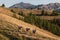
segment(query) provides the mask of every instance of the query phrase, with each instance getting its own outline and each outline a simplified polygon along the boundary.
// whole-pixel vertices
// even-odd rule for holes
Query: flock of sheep
[[[36,33],[36,29],[33,29],[32,32],[33,33],[35,34]],[[18,29],[21,30],[22,28],[22,26],[18,26]],[[30,29],[31,28],[28,28],[24,29],[28,32]]]

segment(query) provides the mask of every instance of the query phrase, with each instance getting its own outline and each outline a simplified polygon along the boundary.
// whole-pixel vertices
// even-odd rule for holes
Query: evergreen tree
[[[4,5],[3,3],[1,7],[5,7],[5,3]]]
[[[41,12],[41,15],[44,15],[45,13],[45,11],[43,9]]]
[[[48,16],[47,10],[44,15],[47,16]]]

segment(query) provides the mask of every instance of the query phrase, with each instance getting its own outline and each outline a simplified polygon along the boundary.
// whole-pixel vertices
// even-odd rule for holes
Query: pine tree
[[[5,3],[4,5],[3,3],[1,7],[5,7]]]
[[[44,15],[45,13],[45,11],[43,9],[41,12],[41,15]]]

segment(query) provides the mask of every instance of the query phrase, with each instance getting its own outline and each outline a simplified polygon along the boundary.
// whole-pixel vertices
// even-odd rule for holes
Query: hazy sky
[[[8,7],[14,4],[22,2],[34,4],[34,5],[43,4],[53,3],[58,2],[59,4],[60,0],[0,0],[0,5],[3,4],[4,4]]]

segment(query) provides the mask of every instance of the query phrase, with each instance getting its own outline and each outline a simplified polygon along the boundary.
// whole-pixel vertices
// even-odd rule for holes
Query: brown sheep
[[[21,29],[22,27],[23,26],[18,26],[18,29]]]
[[[29,31],[30,29],[31,28],[26,28],[26,31]]]
[[[33,33],[36,33],[36,30],[32,30]]]

